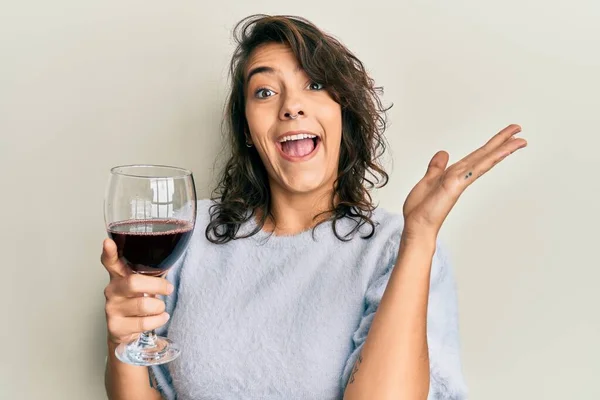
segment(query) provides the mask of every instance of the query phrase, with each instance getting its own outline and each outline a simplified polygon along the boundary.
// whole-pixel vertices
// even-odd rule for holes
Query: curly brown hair
[[[362,238],[371,238],[377,226],[371,218],[375,208],[369,190],[385,186],[388,181],[388,175],[379,161],[387,146],[383,134],[386,127],[386,112],[390,109],[383,107],[380,97],[383,88],[376,87],[361,61],[335,38],[323,32],[308,20],[294,16],[273,16],[258,14],[242,19],[234,28],[233,35],[237,45],[230,64],[231,90],[227,101],[224,125],[224,131],[228,139],[231,153],[212,196],[215,201],[210,210],[210,220],[205,233],[208,240],[214,243],[225,243],[235,239],[252,236],[262,229],[270,213],[271,199],[267,172],[256,150],[246,146],[246,134],[249,130],[245,114],[245,70],[253,51],[262,44],[275,43],[288,45],[305,72],[312,81],[321,83],[342,109],[342,136],[337,177],[334,184],[330,210],[323,212],[330,214],[329,218],[321,220],[317,225],[329,220],[336,237],[342,241],[350,240],[363,224],[371,225],[371,232]],[[356,224],[353,229],[342,237],[336,228],[336,222],[344,218],[351,218]],[[256,228],[246,235],[238,235],[241,225],[257,215],[261,216]]]

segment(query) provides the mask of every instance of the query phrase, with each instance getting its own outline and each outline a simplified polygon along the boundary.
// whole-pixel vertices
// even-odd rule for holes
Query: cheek
[[[273,124],[273,119],[272,112],[266,108],[248,107],[246,109],[246,118],[250,132],[255,141],[260,142],[264,137],[268,137],[270,129]]]
[[[321,106],[322,114],[321,113],[322,118],[327,125],[326,127],[325,127],[330,135],[338,137],[341,136],[342,114],[340,105],[331,99],[327,103]]]
[[[249,128],[252,133],[253,133],[260,129],[260,125],[261,119],[256,114],[255,110],[251,109],[247,109],[246,112],[246,120]]]
[[[339,157],[339,151],[341,143],[342,131],[342,121],[341,110],[338,104],[336,102],[336,106],[328,108],[327,113],[323,114],[324,128],[327,133],[327,144],[330,149],[334,154],[329,155],[334,157]]]
[[[268,171],[273,170],[273,149],[267,144],[270,136],[270,130],[272,125],[272,121],[268,114],[263,110],[252,107],[246,107],[246,118],[249,130],[249,134],[252,139],[254,150],[257,151],[262,163]]]

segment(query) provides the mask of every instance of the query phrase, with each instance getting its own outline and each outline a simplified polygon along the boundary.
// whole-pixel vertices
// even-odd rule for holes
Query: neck
[[[293,235],[310,229],[330,216],[330,213],[320,214],[330,209],[333,189],[319,190],[314,192],[298,194],[284,191],[273,185],[271,188],[271,213],[272,217],[268,217],[265,223],[264,230],[268,232],[272,232],[277,235]]]

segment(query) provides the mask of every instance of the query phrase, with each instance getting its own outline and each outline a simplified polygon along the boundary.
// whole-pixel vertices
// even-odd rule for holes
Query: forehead
[[[253,69],[260,66],[267,66],[273,69],[278,70],[292,69],[296,70],[300,69],[298,61],[288,45],[277,43],[268,43],[257,47],[250,55],[244,75],[247,77],[249,72]]]

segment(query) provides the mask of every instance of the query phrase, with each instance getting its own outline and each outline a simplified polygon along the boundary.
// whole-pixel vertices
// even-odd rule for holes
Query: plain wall
[[[0,8],[0,170],[3,174],[0,205],[5,228],[0,231],[3,279],[0,369],[0,399],[103,399],[103,373],[106,350],[103,289],[109,279],[99,260],[104,231],[102,204],[109,168],[118,164],[141,163],[173,164],[193,169],[200,197],[208,197],[214,178],[214,160],[222,147],[219,127],[227,88],[227,65],[233,48],[230,31],[239,18],[259,12],[303,15],[340,39],[356,53],[385,92],[385,104],[393,103],[387,135],[391,147],[385,162],[392,176],[389,185],[374,194],[382,206],[400,213],[405,196],[422,175],[431,156],[440,148],[449,151],[453,163],[484,143],[492,135],[510,123],[519,123],[530,145],[497,166],[465,192],[444,225],[441,236],[448,243],[458,281],[463,362],[472,399],[600,399],[599,291],[600,267],[597,257],[600,124],[600,5],[594,1],[550,2],[539,0],[483,2],[473,0],[452,2],[373,0],[352,7],[348,1],[155,1],[5,1]]]

